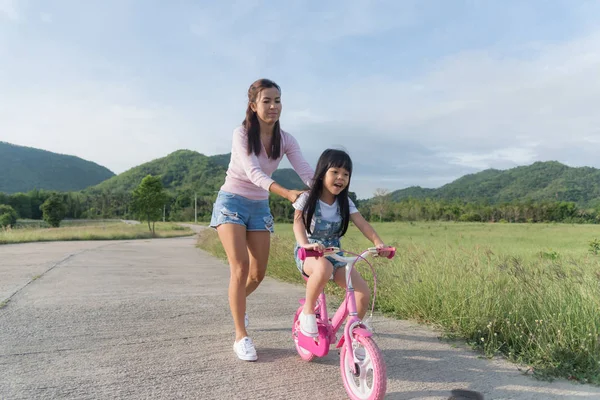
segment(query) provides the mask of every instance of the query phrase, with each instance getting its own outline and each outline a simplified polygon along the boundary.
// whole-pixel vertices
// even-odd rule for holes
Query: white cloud
[[[18,6],[18,2],[21,0],[0,0],[0,20],[3,15],[7,19],[14,21],[19,21],[20,17]]]
[[[43,12],[40,14],[40,18],[43,22],[48,23],[52,23],[53,21],[53,16],[51,13]]]
[[[364,178],[353,179],[353,185],[360,185],[361,195],[368,197],[376,187],[384,186],[391,190],[413,185],[435,187],[470,173],[489,168],[505,169],[538,161],[556,160],[571,166],[600,166],[596,144],[600,143],[600,113],[596,110],[600,99],[600,52],[600,32],[592,32],[586,36],[559,43],[530,46],[525,58],[494,49],[459,53],[435,62],[418,77],[404,80],[382,75],[368,77],[324,99],[316,99],[310,107],[327,113],[327,121],[306,121],[295,129],[307,153],[315,158],[323,147],[342,142],[347,146],[357,165],[354,170]]]
[[[493,163],[504,162],[515,165],[523,165],[532,163],[536,158],[537,154],[532,149],[515,147],[502,148],[504,149],[495,150],[489,153],[478,154],[468,153],[447,153],[442,156],[449,157],[452,164],[481,169],[489,168]]]
[[[63,86],[60,91],[42,89],[11,96],[10,103],[3,104],[0,108],[3,130],[2,139],[10,142],[67,154],[73,154],[106,166],[115,171],[119,172],[152,159],[165,156],[169,152],[181,148],[189,147],[189,143],[183,143],[178,135],[169,135],[170,132],[189,128],[185,117],[168,108],[147,104],[126,87],[91,82],[84,84],[80,82],[73,86]]]
[[[301,126],[307,124],[316,124],[330,122],[330,120],[325,116],[314,112],[309,109],[293,109],[286,112],[285,116],[286,120],[286,125],[291,126]]]
[[[302,24],[293,25],[291,36],[295,36],[302,33],[316,42],[333,42],[345,38],[375,35],[402,26],[414,25],[418,19],[417,10],[418,4],[414,1],[379,1],[375,2],[367,0],[352,0],[350,1],[331,1],[322,3],[323,8],[309,14],[311,18],[301,20]]]
[[[329,55],[330,47],[342,39],[375,35],[400,26],[406,26],[416,23],[417,1],[382,1],[374,2],[367,0],[338,0],[321,3],[318,8],[301,1],[274,2],[254,1],[236,1],[229,7],[206,5],[192,14],[189,30],[205,47],[208,53],[242,63],[248,68],[262,71],[270,64],[282,65],[288,62],[307,66],[319,59],[323,60]]]
[[[23,32],[8,28],[10,35],[0,36],[0,56],[8,62],[0,65],[0,139],[77,155],[100,163],[118,172],[183,147],[209,154],[229,152],[232,131],[244,115],[246,89],[253,79],[267,75],[283,85],[283,127],[295,135],[312,164],[325,147],[346,147],[356,162],[353,184],[363,197],[383,186],[391,190],[412,185],[435,187],[466,174],[491,167],[506,168],[551,158],[571,165],[600,165],[595,145],[600,144],[600,114],[596,110],[600,97],[600,31],[561,42],[523,42],[517,45],[488,47],[448,54],[442,59],[433,47],[427,60],[408,66],[370,59],[350,60],[357,43],[390,44],[390,55],[404,50],[394,46],[396,36],[430,28],[417,24],[427,13],[415,2],[371,2],[364,0],[326,2],[312,12],[304,1],[271,3],[241,0],[228,5],[206,5],[169,9],[174,15],[155,9],[147,15],[151,30],[140,22],[140,32],[130,30],[132,18],[138,18],[131,4],[115,3],[90,12],[83,6],[75,12],[70,9],[34,10],[40,21],[49,23],[60,18],[60,24],[28,27],[30,35],[18,36]],[[99,19],[92,21],[94,29],[68,33],[69,39],[57,40],[52,29],[66,21],[81,30],[80,14],[96,12],[119,16],[111,37],[117,44],[107,41]],[[21,2],[0,0],[0,18],[24,19]],[[34,41],[36,29],[45,32]],[[129,56],[133,48],[140,62]]]
[[[600,34],[593,34],[585,38],[540,48],[527,60],[483,52],[465,53],[452,56],[413,81],[398,81],[385,77],[375,77],[348,88],[347,92],[340,94],[340,98],[348,99],[338,113],[383,135],[391,141],[410,139],[454,157],[459,153],[461,162],[476,168],[488,167],[495,160],[510,160],[516,163],[528,162],[537,157],[544,158],[544,147],[550,145],[571,146],[599,136],[600,114],[596,111],[600,96],[600,54],[596,50],[600,45]]]

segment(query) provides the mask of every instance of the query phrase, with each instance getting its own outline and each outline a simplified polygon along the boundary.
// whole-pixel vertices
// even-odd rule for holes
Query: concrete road
[[[195,247],[195,238],[184,238],[130,241],[39,243],[0,246],[0,302],[11,299],[0,311],[0,399],[109,399],[116,398],[139,399],[346,399],[341,381],[337,350],[309,364],[301,361],[295,352],[290,332],[292,317],[303,291],[302,287],[267,279],[249,299],[250,332],[260,355],[256,363],[238,361],[232,350],[233,330],[227,303],[228,266]],[[415,324],[378,317],[374,322],[377,343],[382,348],[388,368],[388,399],[449,399],[453,389],[467,389],[482,394],[485,399],[600,399],[600,388],[564,382],[540,382],[521,374],[514,365],[499,360],[489,361],[463,347],[440,341],[435,332]]]

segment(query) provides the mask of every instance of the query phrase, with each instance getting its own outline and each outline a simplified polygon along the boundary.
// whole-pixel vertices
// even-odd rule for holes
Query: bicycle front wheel
[[[385,395],[387,386],[387,377],[386,366],[381,351],[375,343],[370,337],[357,336],[353,339],[352,347],[353,351],[349,352],[345,344],[342,346],[340,354],[340,366],[343,383],[346,390],[350,398],[354,400],[376,400],[383,399]],[[351,369],[354,364],[355,372]]]

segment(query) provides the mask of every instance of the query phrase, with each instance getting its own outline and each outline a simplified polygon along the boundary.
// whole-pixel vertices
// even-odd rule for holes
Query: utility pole
[[[165,222],[166,212],[166,203],[163,207],[163,222]]]
[[[195,223],[197,223],[197,194],[195,193],[194,204],[195,202],[194,206],[195,214]]]

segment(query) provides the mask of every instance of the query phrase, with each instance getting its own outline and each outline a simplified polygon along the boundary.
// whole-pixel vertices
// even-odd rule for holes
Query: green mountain
[[[273,173],[272,178],[277,182],[283,186],[289,189],[302,189],[306,188],[306,186],[294,170],[290,168],[281,168],[283,169],[278,169]],[[231,152],[226,154],[211,156],[210,159],[217,164],[227,168],[229,164],[231,156]]]
[[[571,201],[581,205],[594,205],[600,202],[600,170],[595,168],[587,167],[576,168],[567,166],[555,161],[537,162],[528,166],[521,166],[506,170],[489,169],[478,173],[466,175],[437,189],[425,189],[418,187],[412,187],[392,192],[390,196],[393,201],[399,201],[408,198],[428,198],[448,200],[457,199],[468,202],[486,202],[490,204],[498,204],[503,202],[522,201]]]
[[[178,150],[166,156],[140,165],[107,180],[90,189],[93,190],[120,192],[130,192],[137,186],[146,175],[161,175],[164,187],[170,191],[187,191],[196,192],[200,195],[211,195],[218,190],[223,183],[231,155],[229,154],[209,156],[190,150]],[[293,169],[277,169],[272,177],[283,186],[290,189],[299,189],[304,187],[303,183]]]
[[[231,154],[208,156],[189,150],[178,150],[162,158],[156,159],[133,168],[117,176],[108,169],[77,157],[0,142],[0,191],[8,194],[39,189],[73,192],[83,190],[88,193],[103,194],[117,193],[129,194],[147,174],[160,175],[167,190],[177,197],[190,198],[195,194],[212,197],[223,183]],[[600,204],[600,169],[588,167],[572,168],[555,161],[550,161],[504,170],[490,169],[473,174],[466,175],[437,189],[422,188],[417,186],[395,191],[388,195],[392,201],[400,201],[408,198],[446,200],[456,199],[466,202],[497,204],[505,202],[546,201],[572,201],[581,206],[595,206]],[[292,189],[306,188],[294,170],[288,168],[276,170],[272,177],[283,186]]]
[[[104,167],[92,162],[74,156],[59,154],[34,148],[15,145],[0,141],[0,192],[9,193],[26,192],[36,189],[63,191],[74,191],[81,190],[115,176],[113,172]]]

